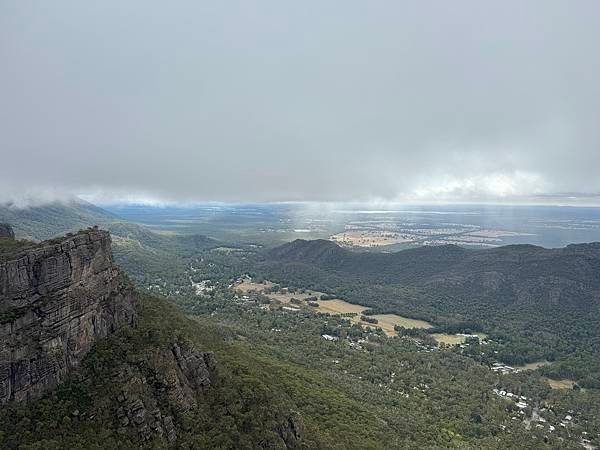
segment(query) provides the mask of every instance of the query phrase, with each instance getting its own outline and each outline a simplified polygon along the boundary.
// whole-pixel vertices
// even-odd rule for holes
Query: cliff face
[[[209,352],[198,352],[189,342],[171,342],[167,347],[155,347],[144,351],[143,358],[134,358],[135,364],[128,362],[121,365],[115,365],[114,371],[119,389],[116,412],[110,413],[118,420],[118,433],[122,436],[128,436],[134,441],[148,444],[160,442],[161,446],[174,444],[181,429],[180,425],[186,416],[197,412],[198,405],[197,400],[198,394],[212,386],[215,376],[215,356]]]
[[[114,264],[111,249],[111,240],[108,232],[90,229],[67,237],[42,243],[19,253],[7,260],[0,262],[0,404],[37,398],[64,380],[70,371],[76,368],[96,340],[112,333],[124,325],[135,325],[137,317],[136,308],[138,301],[133,287],[122,272]]]

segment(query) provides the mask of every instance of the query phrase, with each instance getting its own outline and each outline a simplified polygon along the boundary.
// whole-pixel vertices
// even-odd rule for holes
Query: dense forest
[[[600,383],[600,244],[571,245],[562,249],[548,249],[527,245],[516,245],[487,250],[468,250],[455,246],[423,247],[390,254],[358,253],[346,250],[329,241],[303,241],[299,240],[273,249],[256,264],[256,273],[273,281],[289,283],[333,294],[350,302],[368,306],[376,313],[395,313],[429,321],[437,325],[428,332],[462,332],[485,331],[498,346],[493,347],[498,359],[508,364],[522,364],[539,360],[558,361],[545,369],[548,376],[577,379],[584,387],[598,387]]]
[[[199,407],[196,411],[178,418],[185,431],[177,438],[181,448],[253,448],[261,442],[268,446],[270,430],[276,430],[280,420],[292,411],[299,414],[305,427],[302,448],[380,448],[384,441],[387,448],[421,448],[425,445],[458,448],[511,448],[526,442],[537,448],[578,448],[574,437],[599,428],[594,410],[600,398],[593,392],[558,393],[525,374],[500,377],[467,357],[451,352],[429,351],[408,340],[392,340],[363,332],[355,337],[366,342],[360,348],[350,345],[352,340],[326,341],[320,335],[326,331],[340,335],[353,329],[344,319],[268,312],[250,305],[237,304],[219,293],[210,299],[181,302],[179,306],[194,313],[189,320],[163,300],[146,297],[143,301],[142,321],[137,330],[126,330],[98,345],[86,359],[81,374],[44,398],[25,406],[8,406],[0,412],[1,441],[3,448],[121,448],[128,442],[135,447],[137,437],[120,432],[119,417],[111,415],[119,407],[119,394],[128,389],[123,383],[123,373],[130,364],[144,368],[149,356],[173,340],[186,341],[200,349],[213,351],[218,365],[218,378],[214,386],[196,397]],[[518,411],[511,402],[494,395],[493,387],[502,388],[536,400],[531,404],[549,419],[559,422],[570,409],[574,418],[568,430],[559,430],[552,434],[538,428],[527,429],[522,423],[511,419]]]

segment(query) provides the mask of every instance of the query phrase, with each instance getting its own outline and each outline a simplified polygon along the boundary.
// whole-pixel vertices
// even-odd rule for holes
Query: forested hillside
[[[42,205],[23,207],[8,203],[0,204],[0,221],[11,225],[15,231],[17,239],[37,241],[42,241],[69,232],[74,232],[92,226],[98,226],[109,231],[113,239],[113,250],[117,261],[137,282],[147,282],[168,276],[176,276],[184,271],[190,257],[203,250],[221,245],[219,242],[202,235],[193,234],[181,235],[170,232],[156,232],[145,226],[126,221],[94,205],[77,198],[67,201],[58,201]]]
[[[119,220],[118,217],[92,204],[75,197],[65,201],[59,201],[29,206],[22,206],[11,203],[0,203],[0,222],[11,224],[18,239],[39,240],[46,240],[69,231],[74,231],[94,225],[102,225]]]
[[[370,306],[376,312],[393,312],[430,321],[438,325],[431,332],[443,330],[483,330],[505,344],[500,350],[500,358],[509,363],[522,363],[542,359],[563,361],[552,369],[585,380],[588,385],[600,385],[600,379],[593,374],[598,365],[600,334],[600,243],[571,245],[558,249],[549,249],[528,245],[515,245],[483,250],[468,250],[455,246],[424,247],[393,253],[358,253],[343,249],[331,242],[298,240],[274,249],[267,254],[260,265],[263,275],[276,281],[289,282],[338,295],[351,302]],[[584,369],[582,364],[573,364],[573,351],[594,369]]]

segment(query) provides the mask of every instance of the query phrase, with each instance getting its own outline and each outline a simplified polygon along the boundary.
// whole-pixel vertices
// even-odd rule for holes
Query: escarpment
[[[138,298],[131,283],[113,262],[109,232],[89,228],[79,233],[29,246],[0,260],[0,404],[35,399],[64,380],[73,369],[77,368],[96,340],[107,336],[122,327],[136,324]]]
[[[71,448],[85,446],[92,448],[303,448],[305,432],[303,419],[281,392],[274,395],[258,376],[254,361],[246,356],[245,351],[229,342],[229,334],[210,322],[197,323],[164,300],[138,295],[128,279],[113,262],[110,234],[94,228],[72,235],[38,244],[8,238],[0,240],[0,406],[0,448],[19,448],[26,444],[38,448]],[[220,353],[227,363],[219,365],[213,351],[201,351],[209,348]]]

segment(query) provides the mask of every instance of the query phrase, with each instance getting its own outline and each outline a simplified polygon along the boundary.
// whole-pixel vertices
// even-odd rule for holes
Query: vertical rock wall
[[[138,300],[131,284],[126,277],[114,264],[111,249],[111,241],[109,232],[91,229],[63,238],[44,242],[5,261],[0,261],[0,404],[37,398],[64,380],[71,370],[76,368],[97,339],[107,336],[123,326],[135,324],[137,316],[136,307]]]

